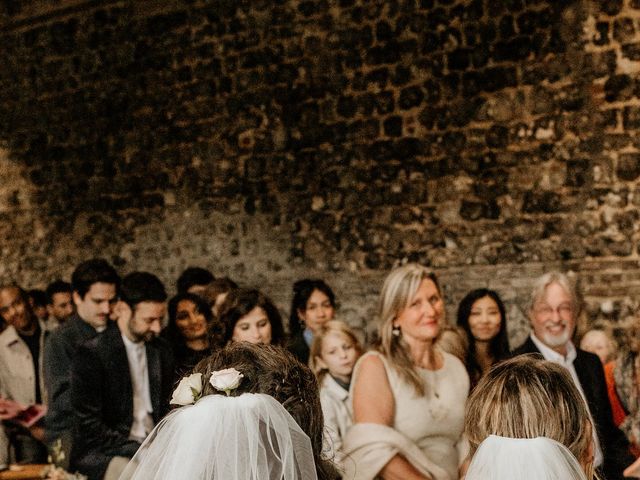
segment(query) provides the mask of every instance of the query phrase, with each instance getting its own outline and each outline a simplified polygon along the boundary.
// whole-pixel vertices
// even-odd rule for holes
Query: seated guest
[[[534,480],[547,479],[580,480],[593,478],[593,457],[592,424],[585,402],[566,369],[553,363],[531,356],[520,356],[497,365],[481,380],[470,397],[467,405],[465,423],[465,434],[469,441],[471,462],[466,474],[466,480]]]
[[[504,305],[498,294],[492,290],[482,288],[471,291],[463,298],[458,307],[457,324],[466,332],[469,342],[465,363],[470,377],[472,388],[477,384],[482,375],[486,373],[493,364],[509,357],[509,348],[506,321],[506,313]]]
[[[208,284],[214,280],[214,276],[210,271],[200,267],[189,267],[184,270],[177,280],[177,293],[185,293],[202,294]]]
[[[357,363],[353,374],[352,387],[354,424],[343,439],[345,478],[360,480],[370,480],[374,478],[454,480],[458,478],[459,453],[458,446],[463,428],[464,407],[469,389],[469,377],[463,364],[458,358],[442,351],[435,345],[445,320],[445,305],[435,275],[423,266],[416,264],[407,264],[393,270],[386,279],[381,290],[378,334],[381,342],[375,350],[364,354]]]
[[[611,329],[608,325],[600,324],[595,324],[586,332],[585,332],[580,341],[580,348],[585,351],[598,355],[603,365],[605,365],[615,357],[617,347],[612,334]]]
[[[27,295],[33,314],[35,315],[39,322],[46,324],[48,315],[46,307],[46,294],[43,290],[39,289],[32,289],[27,291]]]
[[[227,277],[222,277],[214,280],[209,284],[202,293],[202,297],[206,299],[210,306],[213,316],[217,317],[220,309],[228,294],[233,290],[239,288],[237,284],[234,281]]]
[[[61,280],[56,280],[47,286],[46,292],[47,312],[49,317],[48,321],[50,325],[50,330],[53,330],[66,321],[74,312],[74,306],[72,296],[72,289],[70,284]]]
[[[174,373],[171,350],[164,340],[157,338],[166,312],[166,293],[163,285],[157,277],[145,272],[133,272],[123,279],[118,303],[115,308],[117,326],[90,340],[78,348],[72,364],[71,397],[75,421],[74,440],[71,458],[71,467],[88,476],[89,480],[116,479],[148,434],[167,411]]]
[[[26,293],[19,287],[14,285],[0,286],[0,316],[8,326],[0,335],[0,399],[16,402],[23,408],[36,405],[41,409],[46,397],[42,371],[43,350],[46,331],[42,322],[38,321],[31,308]],[[9,420],[0,422],[0,464],[7,466],[9,462],[9,446],[13,453],[14,461],[25,463],[42,463],[48,458],[44,441],[44,432],[41,421],[28,428]]]
[[[83,343],[110,328],[116,328],[109,318],[116,300],[116,292],[120,282],[120,278],[112,266],[102,259],[92,259],[79,264],[72,274],[72,297],[77,310],[70,318],[47,338],[44,360],[44,376],[49,398],[47,415],[45,421],[45,433],[48,446],[52,449],[58,442],[68,462],[72,439],[73,415],[70,395],[71,365],[77,349]],[[61,467],[69,466],[61,462]]]
[[[640,317],[635,316],[622,322],[623,340],[614,360],[605,365],[605,373],[608,391],[613,411],[614,422],[625,434],[631,446],[633,454],[640,457],[640,387],[638,383],[640,376]]]
[[[309,353],[314,333],[326,322],[334,319],[336,307],[335,296],[330,287],[322,280],[303,279],[294,283],[289,325],[289,332],[290,340],[287,348],[304,364],[309,363]]]
[[[607,480],[623,479],[623,470],[632,463],[633,459],[629,452],[629,445],[624,435],[613,423],[611,406],[608,397],[603,368],[599,358],[595,355],[576,348],[571,339],[574,333],[577,318],[580,308],[574,288],[567,276],[558,272],[550,272],[535,280],[529,308],[529,315],[532,331],[525,343],[514,351],[515,355],[526,353],[539,353],[547,360],[560,364],[568,370],[576,386],[585,399],[594,425],[593,433],[595,448],[594,464],[596,468],[601,468]]]
[[[353,423],[349,390],[352,372],[356,362],[362,353],[362,348],[354,332],[343,322],[334,320],[325,323],[315,335],[310,352],[310,367],[318,379],[320,386],[320,399],[324,418],[325,436],[329,456],[337,465],[341,465],[343,459],[342,440]]]
[[[174,378],[178,379],[191,372],[197,363],[210,354],[208,331],[213,319],[209,305],[199,296],[189,293],[183,293],[175,296],[169,301],[168,308],[169,323],[163,332],[163,337],[167,339],[173,349],[174,361],[176,374]]]
[[[212,348],[221,347],[232,341],[237,342],[243,341],[255,343],[282,345],[285,340],[284,330],[280,314],[277,308],[267,296],[255,289],[239,289],[231,292],[225,301],[219,315],[218,321],[213,324],[212,333]]]
[[[169,414],[147,439],[121,477],[133,480],[158,480],[191,479],[207,480],[230,479],[257,480],[332,480],[340,478],[333,466],[322,458],[322,418],[317,383],[310,370],[298,362],[282,348],[234,341],[198,366],[197,372],[180,384],[174,393],[174,402],[184,405]]]

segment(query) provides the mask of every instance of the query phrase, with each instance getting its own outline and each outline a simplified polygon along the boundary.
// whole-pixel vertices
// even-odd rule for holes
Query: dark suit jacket
[[[635,460],[630,454],[628,441],[623,433],[615,426],[608,397],[603,367],[597,355],[576,348],[577,356],[573,363],[581,386],[587,400],[588,406],[595,423],[600,445],[603,451],[604,461],[602,468],[605,480],[620,480],[624,478],[621,472]],[[541,353],[530,338],[513,352],[513,356],[530,353]]]
[[[72,360],[79,346],[90,339],[98,335],[95,329],[75,314],[48,336],[44,351],[44,378],[48,396],[48,410],[45,420],[45,431],[46,441],[50,446],[58,439],[62,439],[65,446],[70,445],[73,422],[73,410],[71,404],[71,394],[70,389]],[[107,328],[117,328],[112,322],[108,322]]]
[[[87,475],[90,480],[102,480],[109,463],[114,456],[132,457],[139,447],[139,443],[128,438],[133,420],[133,390],[126,350],[119,328],[114,328],[87,342],[78,349],[73,362],[71,385],[71,399],[74,410],[76,427],[71,458],[71,467]],[[160,338],[146,343],[146,350],[149,373],[150,394],[153,408],[153,419],[156,424],[168,410],[168,404],[173,384],[173,362],[170,347]]]

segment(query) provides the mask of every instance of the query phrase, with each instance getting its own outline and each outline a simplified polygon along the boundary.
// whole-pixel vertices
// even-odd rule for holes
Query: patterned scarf
[[[640,356],[628,351],[620,352],[615,361],[614,372],[615,387],[619,398],[625,410],[628,414],[627,416],[619,427],[626,435],[630,442],[636,444],[640,441],[640,409],[638,393],[640,365]]]

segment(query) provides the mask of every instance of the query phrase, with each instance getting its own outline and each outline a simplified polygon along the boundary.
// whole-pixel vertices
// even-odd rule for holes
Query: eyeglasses
[[[573,308],[571,304],[562,304],[555,308],[552,307],[546,304],[542,304],[534,307],[534,313],[547,317],[552,315],[555,311],[559,316],[570,316],[573,312]]]

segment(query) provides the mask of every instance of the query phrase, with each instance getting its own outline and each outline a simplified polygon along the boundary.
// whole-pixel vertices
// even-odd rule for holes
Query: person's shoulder
[[[18,337],[17,331],[15,329],[12,325],[8,325],[0,334],[0,345],[4,346],[16,340]]]
[[[357,362],[354,368],[354,373],[356,372],[360,373],[364,371],[370,374],[378,375],[382,374],[387,375],[388,365],[388,361],[382,353],[375,350],[370,350],[362,355]]]
[[[159,336],[146,343],[151,348],[157,349],[159,352],[173,356],[174,356],[176,351],[178,347],[165,338]]]
[[[528,336],[524,342],[519,346],[512,350],[511,357],[515,357],[520,355],[529,354],[536,354],[534,353],[540,354],[538,349],[529,336]]]
[[[81,335],[82,330],[85,328],[86,323],[76,314],[75,314],[48,335],[47,341],[54,344],[63,343],[74,343]]]
[[[331,404],[340,403],[348,397],[348,392],[338,384],[331,376],[327,374],[323,379],[322,384],[320,390],[320,400],[323,405],[327,404]]]
[[[360,363],[367,362],[372,363],[370,362],[377,363],[386,364],[388,361],[384,354],[376,350],[368,350],[359,358],[358,362]]]
[[[94,351],[107,350],[111,352],[114,344],[124,344],[122,340],[119,328],[115,325],[108,324],[105,331],[86,338],[78,339],[78,351]]]
[[[582,365],[589,368],[593,368],[598,370],[602,369],[604,372],[604,368],[600,359],[596,354],[586,351],[576,347],[576,360],[574,361],[574,365],[576,365],[576,362],[578,367]]]
[[[444,350],[439,349],[439,351],[442,355],[444,364],[444,368],[449,369],[464,370],[466,373],[466,368],[463,362],[456,356],[448,352],[442,351]]]

